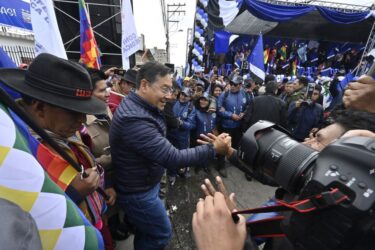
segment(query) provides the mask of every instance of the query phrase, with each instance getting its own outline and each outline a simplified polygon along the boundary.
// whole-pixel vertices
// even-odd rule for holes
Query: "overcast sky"
[[[160,0],[133,0],[134,8],[134,12],[135,22],[138,34],[145,34],[145,44],[147,48],[157,47],[162,49],[166,49],[166,37],[163,25],[161,5]],[[171,28],[170,33],[170,61],[176,65],[174,66],[185,66],[187,29],[193,27],[196,2],[192,0],[181,1],[165,0],[166,4],[186,4],[186,6],[181,9],[186,11],[186,15],[176,15],[170,18],[172,20],[180,20],[178,27],[174,24]],[[178,30],[182,30],[182,32],[178,32]]]

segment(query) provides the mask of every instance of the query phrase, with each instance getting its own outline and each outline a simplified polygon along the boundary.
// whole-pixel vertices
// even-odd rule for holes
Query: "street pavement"
[[[202,170],[196,173],[192,167],[190,171],[191,175],[189,178],[177,178],[175,185],[168,188],[166,206],[170,215],[173,231],[173,236],[171,241],[166,250],[178,249],[185,250],[196,249],[193,237],[191,222],[192,216],[195,211],[198,200],[204,196],[199,187],[203,182],[205,178],[209,178],[214,184],[214,178],[219,174],[214,168],[213,164],[210,164],[211,173],[208,174]],[[275,188],[263,185],[255,180],[251,181],[247,181],[243,172],[242,172],[227,162],[228,177],[223,179],[228,191],[236,193],[237,204],[239,209],[251,208],[259,206],[273,196]],[[133,244],[132,246],[133,237],[129,237],[126,241],[117,242],[116,250],[133,250]]]

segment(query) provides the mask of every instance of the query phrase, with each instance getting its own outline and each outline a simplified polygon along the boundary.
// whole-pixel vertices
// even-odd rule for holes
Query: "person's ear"
[[[142,79],[140,82],[139,88],[139,92],[140,90],[143,94],[149,87],[149,83],[146,79]]]
[[[39,117],[41,117],[41,118],[45,116],[46,108],[47,108],[47,104],[43,102],[36,100],[32,100],[30,107],[31,111]]]

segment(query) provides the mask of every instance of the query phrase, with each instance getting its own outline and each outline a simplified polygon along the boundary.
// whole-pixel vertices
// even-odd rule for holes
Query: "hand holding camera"
[[[197,210],[193,215],[192,224],[195,241],[199,250],[208,250],[212,249],[221,250],[225,250],[229,249],[238,250],[243,249],[246,236],[246,222],[244,216],[239,216],[239,220],[236,224],[233,221],[230,209],[228,209],[224,195],[221,193],[217,192],[212,196],[206,196],[205,200],[201,199],[197,204]]]
[[[349,83],[344,93],[343,102],[346,108],[351,108],[359,110],[363,110],[375,113],[375,81],[372,77],[368,76],[362,76],[355,82]]]
[[[218,188],[218,191],[216,190],[214,186],[209,179],[205,179],[203,185],[202,183],[201,188],[205,196],[211,196],[213,197],[216,192],[222,193],[225,199],[227,205],[230,211],[237,209],[237,206],[234,193],[228,194],[227,190],[221,178],[222,177],[216,176],[215,180]]]

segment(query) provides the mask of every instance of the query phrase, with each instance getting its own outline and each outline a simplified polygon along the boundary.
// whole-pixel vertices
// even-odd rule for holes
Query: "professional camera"
[[[281,226],[291,243],[298,249],[375,249],[375,216],[373,210],[375,206],[375,140],[367,137],[352,137],[340,139],[327,146],[320,153],[290,138],[285,130],[270,122],[260,121],[247,130],[240,143],[238,154],[238,159],[245,165],[246,171],[251,173],[255,178],[263,183],[280,186],[284,192],[276,192],[276,198],[281,199],[289,196],[294,197],[289,201],[307,199],[311,197],[320,197],[317,207],[323,208],[310,213],[287,212]],[[346,196],[345,201],[337,204],[326,194],[334,188]]]

